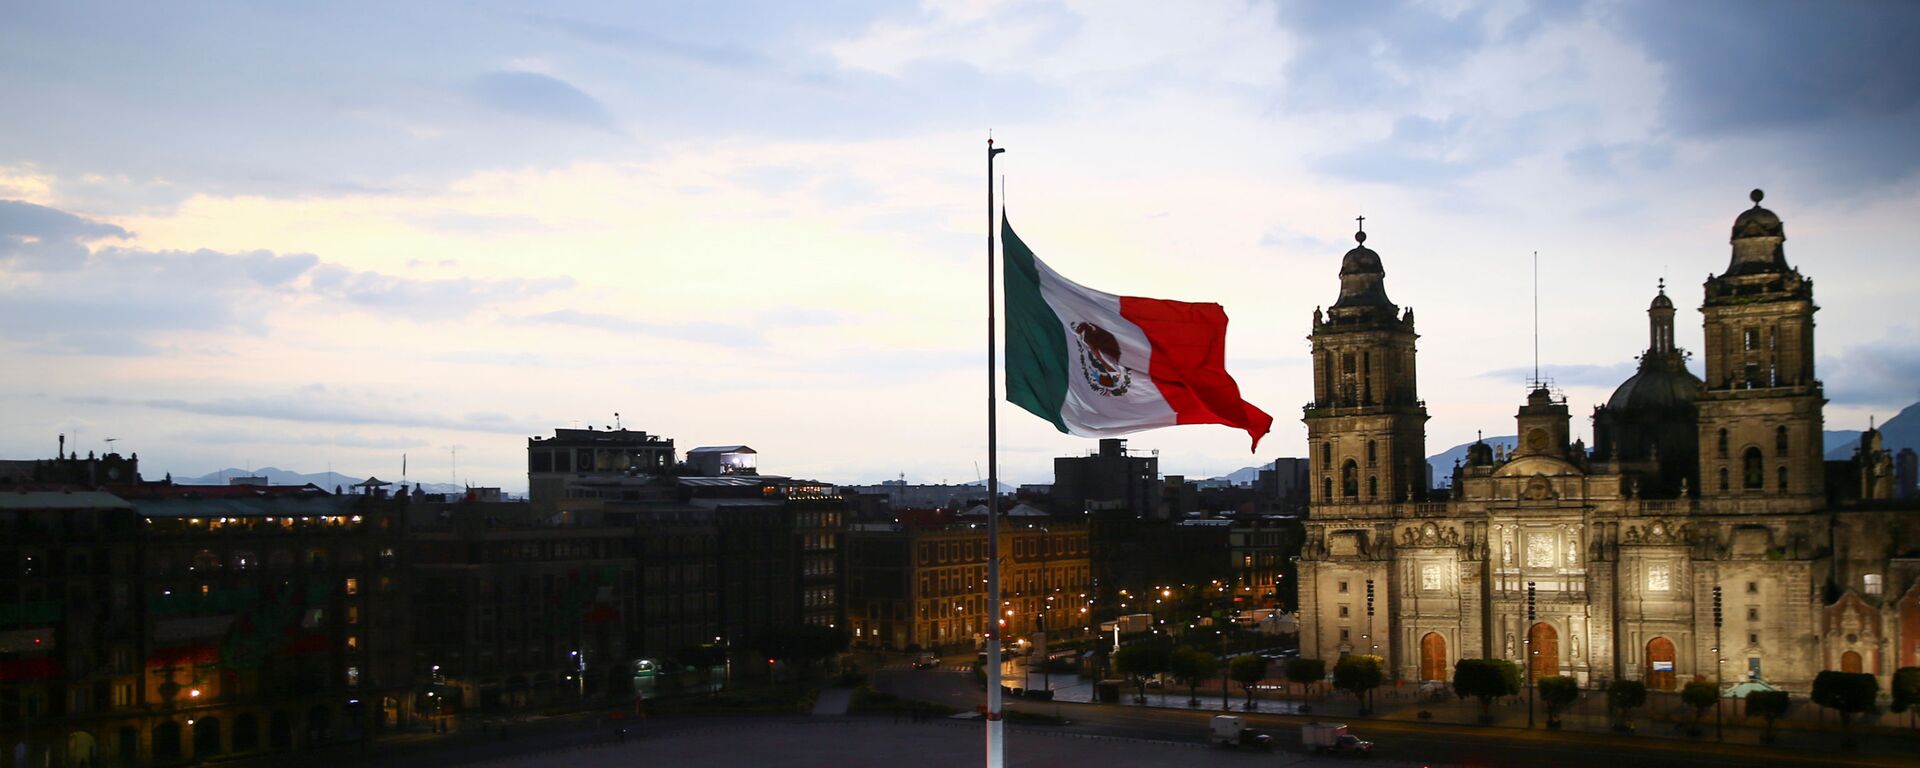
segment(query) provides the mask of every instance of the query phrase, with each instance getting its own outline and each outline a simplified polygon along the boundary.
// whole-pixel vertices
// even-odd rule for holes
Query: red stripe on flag
[[[1224,348],[1228,319],[1220,304],[1193,303],[1132,297],[1120,297],[1121,316],[1141,328],[1152,348],[1149,375],[1181,424],[1224,424],[1245,430],[1252,438],[1255,451],[1261,438],[1271,429],[1272,416],[1242,399],[1237,384],[1224,368]]]

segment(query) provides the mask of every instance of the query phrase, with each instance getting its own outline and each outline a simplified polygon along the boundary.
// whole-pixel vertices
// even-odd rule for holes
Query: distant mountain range
[[[1883,437],[1883,447],[1897,453],[1903,448],[1910,448],[1920,452],[1920,401],[1906,407],[1893,417],[1877,425]],[[1860,432],[1853,430],[1825,431],[1826,458],[1831,459],[1849,459],[1858,446]]]
[[[251,476],[265,477],[270,485],[304,485],[310,483],[330,492],[336,487],[345,488],[366,480],[366,477],[353,477],[331,472],[305,474],[273,467],[262,467],[250,471],[236,468],[228,468],[197,477],[175,477],[174,482],[181,484],[208,485],[227,485],[231,478]],[[465,492],[462,486],[445,483],[419,483],[426,493],[458,494]],[[401,481],[399,477],[380,479],[397,484]]]

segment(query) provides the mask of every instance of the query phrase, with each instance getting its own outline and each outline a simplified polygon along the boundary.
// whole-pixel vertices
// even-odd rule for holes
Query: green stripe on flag
[[[1005,359],[1007,400],[1053,424],[1061,432],[1069,432],[1061,414],[1068,386],[1068,352],[1060,320],[1042,297],[1034,254],[1015,234],[1002,214],[1002,238],[1005,299]]]

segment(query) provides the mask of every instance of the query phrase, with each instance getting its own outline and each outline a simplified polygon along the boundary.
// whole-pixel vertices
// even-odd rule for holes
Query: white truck
[[[1211,744],[1222,747],[1260,750],[1271,750],[1271,736],[1259,733],[1246,727],[1245,717],[1236,715],[1216,715],[1211,720],[1211,728],[1209,738]]]
[[[1370,756],[1373,745],[1350,734],[1345,724],[1329,723],[1310,723],[1302,726],[1302,741],[1308,752],[1319,754],[1332,754],[1358,756]]]

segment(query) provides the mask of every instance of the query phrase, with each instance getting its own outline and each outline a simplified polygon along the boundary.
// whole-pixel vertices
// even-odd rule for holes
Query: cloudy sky
[[[1788,260],[1815,279],[1830,428],[1857,428],[1920,398],[1913,236],[1920,200],[1920,4],[1892,3],[1438,2],[1061,2],[526,4],[5,3],[0,14],[0,398],[0,457],[46,457],[64,432],[71,446],[139,451],[149,477],[251,465],[396,475],[404,452],[416,479],[459,479],[524,489],[524,439],[559,426],[622,423],[696,444],[750,443],[768,471],[838,481],[972,481],[983,462],[983,142],[990,128],[1003,147],[1008,209],[1035,252],[1068,277],[1114,293],[1221,302],[1232,316],[1228,361],[1248,398],[1278,418],[1257,456],[1231,428],[1189,427],[1136,435],[1131,447],[1160,450],[1164,472],[1204,476],[1303,451],[1309,317],[1336,296],[1338,262],[1362,213],[1394,301],[1416,308],[1431,451],[1510,428],[1532,360],[1529,254],[1539,251],[1541,364],[1582,416],[1625,377],[1646,340],[1644,309],[1663,275],[1683,310],[1680,344],[1698,349],[1700,280],[1725,266],[1729,225],[1757,186],[1788,225]],[[1051,458],[1092,447],[1003,408],[1002,475],[1015,482],[1047,482]]]

